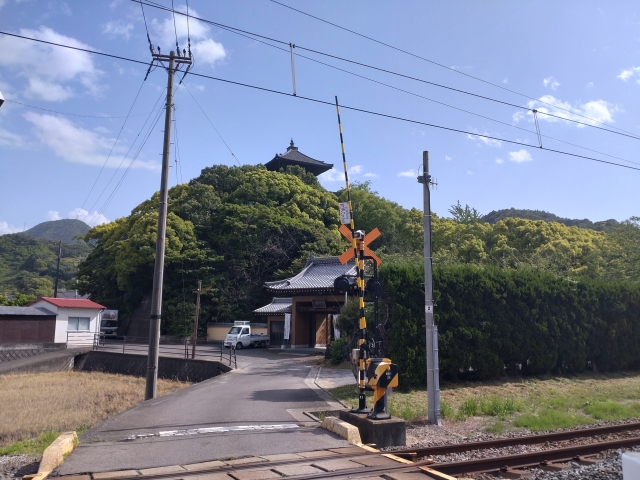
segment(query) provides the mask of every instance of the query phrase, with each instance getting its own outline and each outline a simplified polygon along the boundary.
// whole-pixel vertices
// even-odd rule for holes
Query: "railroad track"
[[[361,478],[389,473],[414,472],[421,470],[433,478],[452,479],[452,475],[468,475],[484,473],[501,473],[514,479],[525,468],[539,467],[551,470],[559,470],[567,468],[562,462],[576,461],[585,464],[592,464],[598,461],[587,457],[609,450],[640,445],[640,423],[625,424],[538,435],[533,435],[504,439],[454,444],[431,447],[390,451],[379,451],[366,447],[339,454],[328,454],[312,458],[302,458],[291,460],[260,462],[175,473],[122,477],[118,480],[150,480],[187,479],[213,473],[227,473],[259,469],[271,469],[283,466],[298,466],[333,460],[353,460],[386,457],[396,460],[397,464],[374,465],[335,471],[327,471],[287,477],[288,480],[308,480],[334,478]],[[468,460],[448,462],[434,462],[431,456],[513,446],[542,444],[637,431],[638,435],[630,437],[558,448],[549,448],[537,451],[512,455],[492,456]]]

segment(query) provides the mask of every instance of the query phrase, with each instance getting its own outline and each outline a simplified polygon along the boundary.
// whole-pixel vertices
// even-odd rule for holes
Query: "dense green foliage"
[[[263,166],[226,167],[215,166],[204,169],[199,177],[186,184],[171,188],[168,215],[162,326],[163,332],[175,335],[189,334],[192,323],[192,308],[197,280],[202,280],[201,314],[203,329],[207,321],[230,321],[241,318],[251,318],[251,311],[269,301],[271,296],[263,290],[263,282],[297,273],[312,251],[321,256],[340,253],[342,241],[337,231],[338,221],[337,199],[301,169],[288,169],[288,173],[267,171]],[[84,238],[97,246],[80,268],[80,280],[83,291],[92,292],[95,300],[129,314],[137,305],[141,298],[151,290],[155,249],[158,194],[133,209],[131,216],[92,229]]]
[[[85,222],[75,219],[63,219],[59,220],[43,222],[24,232],[22,234],[32,238],[47,240],[60,241],[66,243],[73,243],[75,239],[86,234],[90,228]]]
[[[563,218],[549,212],[537,210],[519,209],[512,208],[493,211],[482,217],[482,221],[492,224],[496,223],[507,218],[519,218],[533,220],[542,220],[546,222],[554,222],[561,223],[567,226],[573,226],[600,231],[610,232],[616,229],[620,224],[617,220],[611,219],[603,221],[593,222],[587,219],[573,219]]]
[[[640,368],[640,285],[634,283],[608,282],[588,279],[570,280],[539,270],[515,270],[467,265],[449,265],[434,269],[435,320],[439,330],[440,371],[444,378],[484,379],[507,373],[538,374],[551,373],[578,373],[590,368],[606,371]],[[380,273],[390,318],[390,354],[403,373],[400,380],[402,388],[422,386],[425,380],[425,348],[423,267],[419,263],[384,265]]]
[[[31,238],[22,234],[0,235],[0,291],[9,294],[21,293],[26,295],[39,296],[48,296],[53,294],[58,252],[58,242]],[[74,279],[78,263],[92,250],[83,242],[74,241],[73,243],[63,243],[60,267],[60,275],[59,290],[74,289],[76,285]]]
[[[26,295],[18,293],[11,299],[7,298],[4,294],[0,294],[0,306],[23,306],[35,299],[36,297],[32,295]]]

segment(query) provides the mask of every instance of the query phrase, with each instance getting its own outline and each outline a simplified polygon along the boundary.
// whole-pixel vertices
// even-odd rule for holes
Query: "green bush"
[[[340,364],[343,359],[343,349],[346,344],[346,340],[342,338],[331,342],[330,346],[331,354],[331,363],[336,364]]]
[[[435,322],[438,328],[439,366],[442,377],[451,380],[480,380],[507,374],[537,375],[551,373],[579,373],[589,369],[600,371],[631,370],[640,368],[640,284],[594,280],[569,280],[550,273],[536,270],[510,270],[469,265],[448,265],[434,269]],[[389,312],[388,328],[390,343],[390,356],[399,368],[400,390],[424,387],[426,380],[423,265],[416,263],[390,263],[380,268],[380,278],[384,288],[382,311]]]

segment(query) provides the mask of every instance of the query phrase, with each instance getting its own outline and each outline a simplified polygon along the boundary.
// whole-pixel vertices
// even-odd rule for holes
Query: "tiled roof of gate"
[[[272,292],[294,293],[309,292],[331,292],[334,288],[334,282],[337,277],[344,275],[356,275],[356,269],[354,260],[349,261],[346,265],[342,265],[337,256],[325,257],[315,257],[311,254],[306,265],[300,273],[293,277],[287,279],[265,283],[265,288]],[[355,283],[355,277],[350,278],[351,283]]]
[[[292,312],[292,298],[276,298],[274,297],[271,303],[257,309],[252,312],[255,314],[283,314]]]

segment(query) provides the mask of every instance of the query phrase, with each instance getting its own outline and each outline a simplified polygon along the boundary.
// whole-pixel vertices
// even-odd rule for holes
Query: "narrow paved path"
[[[238,359],[239,369],[141,404],[98,425],[81,435],[79,445],[57,471],[59,475],[147,468],[250,456],[300,452],[349,446],[346,441],[322,429],[302,412],[330,410],[342,408],[313,383],[318,368],[294,358],[286,357],[264,349],[241,351]]]

